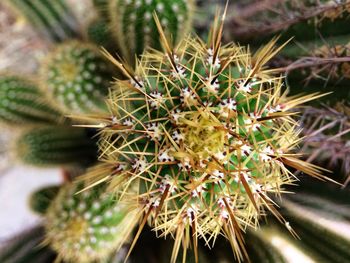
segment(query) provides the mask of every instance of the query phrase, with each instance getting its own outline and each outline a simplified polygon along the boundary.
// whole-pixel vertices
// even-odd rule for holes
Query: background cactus
[[[41,33],[47,38],[53,41],[58,41],[59,42],[70,38],[79,36],[79,26],[78,22],[76,18],[69,8],[65,0],[58,0],[54,1],[48,0],[5,0],[23,15],[29,23],[30,23]]]
[[[79,186],[70,184],[63,187],[47,212],[46,222],[47,236],[47,240],[58,254],[58,258],[70,262],[101,262],[106,259],[115,250],[120,248],[129,237],[135,223],[135,212],[129,212],[132,208],[115,202],[115,195],[106,193],[106,187],[96,187],[92,189],[85,190],[81,193],[76,193],[83,189],[82,185]]]
[[[89,137],[83,129],[60,126],[50,126],[46,127],[44,126],[38,128],[30,129],[24,132],[17,140],[13,148],[18,159],[27,164],[41,166],[67,165],[76,164],[87,164],[95,159],[96,149],[94,142]]]
[[[157,49],[161,48],[158,31],[155,23],[153,19],[153,13],[156,12],[163,26],[171,36],[173,45],[177,42],[190,31],[190,28],[194,4],[193,0],[186,1],[182,0],[169,1],[163,0],[148,0],[144,1],[138,0],[129,1],[121,0],[110,1],[109,9],[111,25],[110,26],[118,43],[123,55],[130,63],[134,63],[135,55],[140,55],[146,47],[151,47]]]
[[[101,158],[110,170],[103,166],[95,182],[109,181],[112,173],[111,185],[127,189],[132,181],[140,182],[139,194],[133,202],[139,202],[144,212],[142,228],[148,218],[152,218],[152,227],[163,236],[172,235],[175,241],[171,262],[175,262],[181,244],[186,251],[192,241],[196,251],[198,239],[210,240],[214,243],[217,236],[222,233],[230,242],[233,250],[238,258],[248,257],[245,250],[241,231],[251,226],[256,227],[264,209],[270,210],[283,222],[267,194],[279,194],[283,185],[292,183],[294,179],[285,166],[297,168],[315,177],[324,178],[315,167],[294,157],[292,151],[298,141],[297,123],[290,116],[290,110],[301,103],[316,98],[315,94],[288,99],[282,87],[282,78],[275,76],[273,69],[265,69],[266,63],[280,50],[274,48],[275,41],[260,49],[254,56],[245,48],[234,45],[221,46],[222,23],[216,20],[208,44],[191,36],[172,49],[161,28],[161,22],[156,19],[165,53],[154,51],[144,53],[134,72],[130,72],[120,63],[114,62],[131,79],[118,81],[108,101],[113,119],[102,128],[100,142]]]
[[[95,46],[80,42],[75,41],[64,43],[58,46],[49,56],[42,69],[41,74],[41,78],[43,89],[47,89],[52,102],[66,114],[91,113],[100,112],[106,110],[105,97],[108,93],[108,89],[112,74],[108,63],[102,56],[99,50]]]
[[[32,81],[13,75],[2,75],[0,78],[0,121],[6,124],[17,124],[21,125],[25,124],[52,123],[58,122],[61,117],[59,113],[50,106],[45,99],[42,91]]]
[[[350,117],[350,107],[345,103],[339,102],[333,107],[323,105],[325,106],[319,108],[313,107],[307,108],[304,110],[302,119],[303,131],[306,137],[302,150],[309,153],[308,158],[309,161],[317,162],[336,172],[339,181],[343,181],[345,177],[345,184],[350,183],[350,147],[349,143],[350,139],[350,127],[349,123]]]

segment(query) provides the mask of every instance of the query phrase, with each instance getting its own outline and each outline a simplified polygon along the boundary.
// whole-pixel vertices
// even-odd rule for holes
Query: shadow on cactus
[[[283,77],[277,75],[277,70],[266,68],[266,64],[281,48],[275,48],[276,38],[252,56],[249,49],[232,44],[222,46],[223,18],[216,18],[207,44],[196,37],[190,36],[173,48],[163,32],[159,19],[154,16],[165,53],[154,50],[144,53],[134,71],[107,55],[129,79],[117,81],[107,100],[111,115],[102,117],[96,122],[103,122],[90,126],[101,128],[100,146],[102,163],[81,178],[86,180],[89,188],[101,183],[109,183],[109,190],[123,189],[123,193],[128,193],[130,186],[139,185],[138,193],[128,200],[132,206],[138,205],[140,225],[130,250],[131,251],[147,221],[160,237],[172,236],[175,240],[170,262],[176,262],[181,246],[184,250],[182,262],[186,262],[186,250],[192,247],[197,261],[198,239],[204,239],[207,246],[213,246],[217,237],[221,234],[228,239],[238,261],[249,257],[244,247],[243,233],[248,228],[257,228],[259,219],[269,211],[294,234],[292,229],[275,208],[271,196],[278,196],[284,192],[283,187],[297,180],[288,168],[294,168],[319,179],[325,180],[318,167],[300,160],[294,150],[300,142],[298,124],[294,119],[294,107],[321,96],[317,94],[287,98],[287,91],[283,91]]]

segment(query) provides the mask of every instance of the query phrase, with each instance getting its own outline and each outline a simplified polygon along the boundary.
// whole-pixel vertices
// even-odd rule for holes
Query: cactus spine
[[[0,121],[6,124],[24,124],[47,123],[54,123],[58,121],[60,117],[60,114],[49,106],[47,102],[43,97],[45,96],[34,83],[26,79],[10,75],[0,76]]]
[[[130,63],[134,63],[134,56],[142,54],[145,48],[149,47],[157,49],[161,48],[158,31],[155,23],[153,19],[154,12],[156,12],[162,24],[171,36],[173,44],[179,41],[185,35],[189,32],[192,18],[193,7],[194,5],[193,0],[177,0],[173,1],[161,0],[134,0],[130,1],[124,0],[112,0],[109,8],[111,24],[110,28],[113,30],[115,37],[118,42],[124,57],[128,59]]]
[[[63,112],[68,114],[77,113],[94,113],[103,111],[107,108],[104,101],[107,94],[112,71],[110,70],[108,62],[103,58],[99,51],[95,46],[75,41],[66,42],[58,46],[51,54],[43,66],[41,74],[42,85],[44,89],[48,89],[52,103],[55,103]]]

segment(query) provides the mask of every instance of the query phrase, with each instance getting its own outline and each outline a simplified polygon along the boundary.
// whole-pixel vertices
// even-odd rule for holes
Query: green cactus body
[[[85,130],[78,128],[72,128],[61,126],[52,126],[48,127],[42,127],[28,130],[21,135],[17,140],[14,149],[15,149],[17,158],[23,162],[30,165],[47,166],[64,165],[84,163],[94,160],[96,153],[96,148],[94,143],[86,134]]]
[[[153,19],[153,13],[156,12],[162,24],[171,36],[173,44],[177,43],[185,35],[189,32],[192,18],[193,6],[193,0],[176,0],[172,1],[162,0],[112,0],[109,8],[111,23],[110,27],[113,31],[117,41],[124,56],[131,63],[133,63],[135,55],[140,55],[146,47],[160,49],[161,45],[159,39],[159,34],[155,23]]]
[[[106,110],[105,97],[108,93],[108,89],[112,74],[108,62],[103,58],[98,49],[94,46],[79,42],[75,41],[63,43],[56,48],[49,57],[44,65],[41,73],[41,77],[43,89],[47,89],[51,99],[52,103],[57,105],[64,113],[68,114],[91,113],[102,112]]]
[[[16,76],[6,75],[0,77],[0,121],[6,124],[26,124],[49,123],[55,123],[62,117],[58,112],[51,108],[45,100],[44,95],[36,85],[30,81]]]
[[[103,262],[112,252],[121,247],[132,231],[136,222],[135,218],[135,212],[129,213],[130,207],[125,206],[117,202],[115,194],[107,194],[105,187],[98,187],[78,193],[76,193],[84,188],[80,185],[65,185],[48,210],[46,218],[47,241],[50,243],[52,248],[57,252],[59,257],[66,262],[77,262],[81,263],[90,262]]]
[[[101,131],[100,147],[102,154],[101,159],[114,170],[115,175],[112,184],[124,188],[134,181],[140,181],[139,196],[134,198],[141,201],[145,214],[151,218],[152,226],[164,236],[171,233],[176,239],[171,261],[175,263],[181,241],[185,249],[191,240],[199,238],[215,240],[218,235],[222,234],[229,239],[237,256],[242,257],[243,243],[239,242],[241,230],[251,226],[256,227],[263,210],[273,208],[266,194],[279,193],[282,186],[295,181],[285,166],[297,167],[314,176],[319,177],[318,169],[289,155],[298,140],[297,124],[289,115],[288,111],[296,105],[312,99],[315,95],[290,99],[282,91],[282,79],[273,75],[274,70],[265,69],[265,64],[276,52],[273,41],[253,55],[245,48],[234,45],[220,46],[222,24],[215,24],[210,40],[206,43],[197,38],[188,37],[172,50],[161,28],[160,21],[156,19],[166,52],[152,51],[144,53],[133,74],[122,68],[131,80],[118,80],[108,100],[112,118]],[[110,172],[104,175],[109,180]],[[115,165],[121,169],[115,172]],[[96,181],[103,180],[99,176]]]
[[[53,1],[49,0],[7,0],[9,4],[15,7],[28,21],[30,23],[49,39],[53,41],[57,41],[60,42],[66,39],[79,36],[79,26],[77,21],[73,14],[70,10],[65,0],[57,0]]]

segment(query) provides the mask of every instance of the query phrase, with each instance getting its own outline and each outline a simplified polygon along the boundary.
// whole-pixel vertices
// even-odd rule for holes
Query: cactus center
[[[76,76],[79,75],[79,71],[78,66],[71,62],[65,61],[66,62],[61,62],[61,64],[59,67],[60,74],[65,80],[66,81],[71,81],[75,80]]]
[[[79,242],[80,238],[84,235],[88,227],[88,222],[80,218],[75,218],[77,219],[72,219],[67,225],[64,232],[69,233],[69,238],[74,242]]]
[[[183,136],[184,140],[184,145],[187,152],[198,160],[201,159],[205,159],[214,155],[219,152],[223,151],[225,140],[225,136],[226,132],[222,128],[222,123],[209,113],[201,112],[194,112],[189,114],[184,118],[180,118],[179,122],[181,126],[180,130]]]

